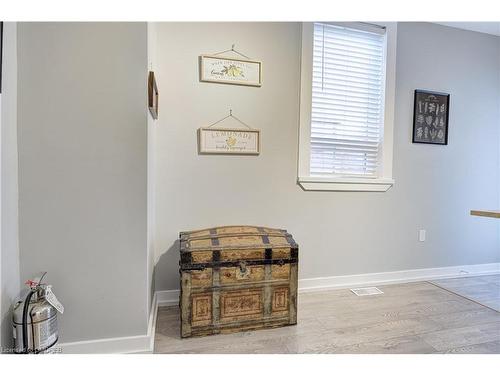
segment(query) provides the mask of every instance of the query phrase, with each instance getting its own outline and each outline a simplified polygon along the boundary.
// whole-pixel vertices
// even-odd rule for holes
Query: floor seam
[[[440,289],[457,296],[461,298],[469,301],[494,311],[498,313],[500,313],[500,311],[497,310],[489,306],[483,304],[477,301],[470,298],[457,293],[451,290],[441,286],[431,281],[425,281],[428,283]]]

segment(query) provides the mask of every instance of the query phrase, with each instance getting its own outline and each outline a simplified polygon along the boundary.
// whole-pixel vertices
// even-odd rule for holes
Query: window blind
[[[383,130],[385,76],[385,36],[383,32],[374,32],[315,22],[314,28],[311,123],[310,172],[311,176],[330,176],[377,177],[379,171]]]

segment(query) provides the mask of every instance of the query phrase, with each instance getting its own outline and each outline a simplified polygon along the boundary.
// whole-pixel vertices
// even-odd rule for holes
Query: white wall
[[[175,243],[179,231],[228,224],[254,224],[288,229],[300,245],[300,277],[305,278],[496,262],[500,261],[498,224],[493,221],[470,217],[470,208],[499,206],[499,136],[497,102],[500,96],[498,81],[498,41],[495,37],[431,24],[410,23],[399,24],[394,149],[394,177],[397,185],[385,193],[304,192],[296,185],[299,88],[300,25],[295,23],[161,23],[157,25],[158,51],[157,72],[161,100],[156,142],[156,253],[155,286],[157,290],[178,289],[178,250]],[[196,155],[196,129],[224,117],[230,108],[245,122],[262,130],[262,154],[257,157]],[[198,55],[228,49],[233,44],[245,54],[263,61],[263,86],[259,88],[203,83],[198,82]],[[416,145],[411,143],[413,92],[415,88],[440,90],[451,93],[449,146]],[[417,231],[427,229],[427,242],[418,242]]]
[[[2,94],[0,95],[1,153],[1,254],[0,262],[1,270],[1,344],[1,348],[10,348],[12,344],[11,306],[20,293],[20,281],[18,235],[18,208],[17,135],[17,50],[16,23],[10,22],[4,22],[3,51]]]
[[[61,343],[123,336],[146,335],[148,319],[148,296],[147,193],[147,23],[20,23],[18,29],[18,93],[19,189],[19,227],[21,275],[23,280],[43,270],[48,271],[47,281],[53,284],[55,292],[66,308],[60,319]]]

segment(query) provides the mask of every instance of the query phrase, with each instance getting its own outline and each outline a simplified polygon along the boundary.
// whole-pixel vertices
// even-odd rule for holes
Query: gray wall
[[[148,314],[147,298],[147,246],[146,242],[147,208],[147,108],[146,104],[147,44],[147,23],[20,23],[18,29],[18,95],[20,258],[22,281],[42,270],[48,271],[47,281],[53,284],[55,293],[67,309],[60,320],[61,342],[146,334]]]
[[[4,22],[2,81],[2,90],[0,107],[1,115],[0,121],[1,127],[1,188],[1,257],[0,262],[1,268],[0,272],[1,276],[1,347],[8,348],[12,345],[11,307],[20,292],[20,287],[18,233],[18,192],[17,123],[17,64],[16,23]]]
[[[156,290],[178,289],[178,251],[174,244],[179,231],[228,224],[254,224],[288,228],[301,246],[300,277],[305,278],[496,262],[500,261],[498,225],[495,221],[468,216],[470,208],[499,206],[499,134],[497,102],[500,96],[498,81],[498,37],[435,25],[419,23],[399,24],[394,152],[394,177],[397,184],[386,193],[304,192],[296,185],[300,54],[300,25],[296,23],[227,23],[167,24],[158,24],[158,79],[161,92],[161,114],[157,129],[156,160],[156,253],[158,261],[155,271]],[[198,156],[196,150],[196,128],[208,125],[226,115],[230,107],[245,122],[262,130],[262,154],[257,157],[220,156]],[[198,54],[215,53],[230,47],[234,42],[238,50],[263,62],[263,86],[259,88],[203,83],[198,82]],[[451,93],[449,146],[415,145],[411,143],[413,92],[415,88],[440,90]],[[418,242],[418,229],[427,229],[427,242]]]
[[[154,279],[153,274],[154,270],[155,240],[156,235],[155,220],[155,210],[156,206],[155,197],[155,162],[155,149],[157,121],[148,113],[147,120],[147,208],[147,237],[148,259],[147,277],[148,289],[147,293],[148,297],[148,307],[152,307],[151,303],[154,295]],[[156,51],[157,47],[156,32],[156,28],[154,23],[148,23],[147,28],[148,70],[152,71],[156,71]]]

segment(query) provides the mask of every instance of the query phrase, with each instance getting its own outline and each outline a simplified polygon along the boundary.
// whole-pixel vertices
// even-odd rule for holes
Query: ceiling
[[[500,36],[500,22],[434,22],[437,24],[462,29]]]

